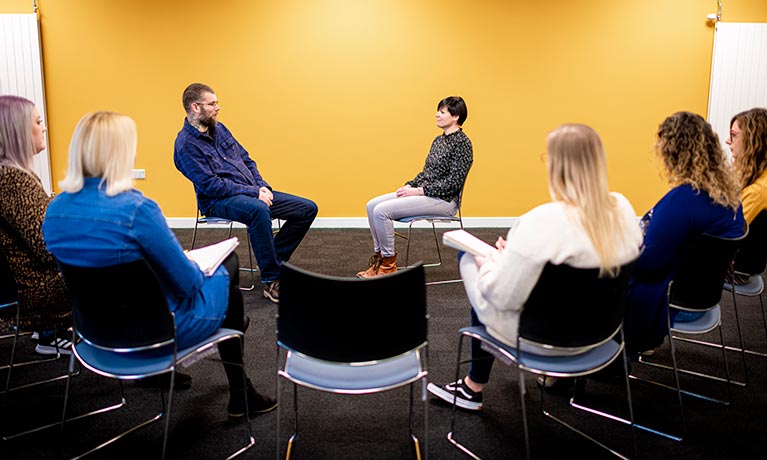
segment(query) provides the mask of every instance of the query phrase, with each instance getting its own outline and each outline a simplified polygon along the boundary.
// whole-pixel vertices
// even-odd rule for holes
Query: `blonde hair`
[[[64,192],[76,193],[82,189],[85,177],[101,177],[101,185],[106,184],[106,195],[113,196],[133,188],[132,171],[135,159],[137,144],[137,132],[135,122],[128,116],[111,112],[102,111],[85,114],[75,128],[69,149],[69,163],[67,176],[58,184]]]
[[[740,205],[740,190],[733,168],[723,152],[718,137],[709,123],[699,115],[688,112],[678,112],[666,118],[659,127],[655,147],[658,154],[664,163],[666,175],[670,185],[690,184],[697,191],[704,190],[715,203],[737,210]]]
[[[619,212],[617,202],[614,196],[610,195],[608,187],[605,151],[599,135],[591,127],[580,124],[565,124],[550,133],[547,139],[547,148],[549,183],[549,190],[553,200],[566,203],[576,208],[582,224],[599,257],[601,276],[617,277],[621,263],[619,259],[619,251],[623,243],[627,224]]]
[[[15,167],[35,175],[33,168],[33,158],[36,153],[32,132],[32,115],[35,105],[29,100],[20,96],[4,95],[0,97],[0,164]]]

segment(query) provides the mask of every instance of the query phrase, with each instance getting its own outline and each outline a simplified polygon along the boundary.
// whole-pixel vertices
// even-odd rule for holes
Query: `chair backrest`
[[[763,273],[767,267],[767,211],[761,211],[749,226],[748,233],[741,243],[740,248],[735,258],[735,271],[750,275],[757,275]]]
[[[18,292],[14,274],[4,254],[0,252],[0,308],[13,305],[18,301]]]
[[[564,264],[558,265],[547,263],[539,279],[524,306],[520,315],[519,336],[521,340],[554,347],[567,348],[585,347],[601,343],[611,338],[619,328],[623,320],[625,291],[632,264],[622,266],[617,277],[599,277],[599,269],[576,268]]]
[[[173,317],[168,308],[164,293],[155,274],[145,260],[141,259],[133,262],[104,267],[81,267],[58,262],[69,290],[73,311],[74,326],[79,336],[94,346],[119,351],[132,351],[169,345],[174,340],[174,326]]]
[[[329,276],[309,272],[287,263],[281,265],[280,286],[280,301],[278,305],[277,328],[278,343],[284,348],[319,359],[337,362],[363,362],[379,360],[400,355],[426,344],[427,332],[426,298],[424,269],[420,263],[392,274],[366,280]]]
[[[457,202],[457,212],[460,223],[462,229],[463,227],[462,216],[461,209],[463,201],[463,197],[466,184],[468,180],[468,176],[471,170],[471,166],[465,178],[460,190]]]
[[[722,288],[725,280],[725,276],[743,238],[724,238],[706,234],[702,234],[693,240],[682,257],[668,288],[668,294],[669,304],[675,307],[690,310],[707,310],[717,305],[720,301],[723,293]]]

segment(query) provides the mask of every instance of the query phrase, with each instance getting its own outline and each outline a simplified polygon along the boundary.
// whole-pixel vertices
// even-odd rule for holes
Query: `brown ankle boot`
[[[394,273],[397,271],[396,260],[396,252],[395,255],[387,257],[383,257],[378,270],[377,275],[384,275]]]
[[[358,272],[356,275],[359,278],[365,279],[374,277],[378,275],[378,271],[381,264],[382,257],[379,251],[370,257],[369,262],[369,266],[366,270]]]

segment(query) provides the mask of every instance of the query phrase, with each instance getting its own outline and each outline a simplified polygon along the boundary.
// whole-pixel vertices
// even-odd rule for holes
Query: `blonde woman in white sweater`
[[[496,243],[497,250],[487,259],[464,254],[460,258],[460,270],[470,304],[472,325],[485,325],[490,335],[507,344],[516,345],[519,316],[546,263],[565,264],[578,268],[600,268],[603,276],[615,276],[620,266],[636,258],[642,242],[642,237],[633,207],[623,195],[608,191],[605,152],[599,135],[589,126],[568,123],[548,134],[547,145],[548,183],[552,201],[541,205],[522,215],[508,233],[506,240],[500,237]],[[488,383],[493,363],[492,356],[473,341],[471,349],[472,363],[467,376],[444,386],[429,384],[429,392],[452,404],[456,395],[457,406],[471,410],[481,410],[484,385]],[[542,354],[551,352],[543,349],[530,350]]]

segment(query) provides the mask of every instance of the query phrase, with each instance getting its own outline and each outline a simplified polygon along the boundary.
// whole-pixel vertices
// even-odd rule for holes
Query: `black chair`
[[[518,341],[515,346],[502,343],[490,335],[483,326],[460,328],[456,381],[460,376],[460,366],[470,361],[461,361],[463,338],[480,340],[482,348],[496,356],[502,363],[517,368],[527,459],[531,456],[525,400],[526,388],[524,371],[543,376],[572,378],[590,375],[605,368],[617,359],[622,359],[630,426],[636,454],[632,401],[627,372],[622,328],[624,295],[631,265],[623,266],[616,278],[600,277],[598,269],[582,269],[548,263],[525,304],[520,316]],[[626,457],[544,409],[543,391],[541,391],[541,408],[544,415],[621,458]],[[455,402],[448,440],[465,454],[475,459],[481,458],[456,439],[456,407]],[[541,349],[563,354],[556,356],[534,352]]]
[[[760,309],[765,336],[767,338],[767,323],[762,296],[764,289],[764,282],[763,275],[767,267],[767,211],[761,211],[750,224],[748,233],[742,242],[734,261],[732,278],[740,277],[747,278],[748,281],[744,284],[725,282],[724,289],[735,293],[733,299],[740,343],[740,348],[732,347],[726,347],[729,349],[763,357],[767,357],[767,352],[744,349],[736,297],[759,297]]]
[[[12,340],[10,356],[7,364],[0,366],[0,370],[7,370],[4,387],[0,393],[4,394],[38,385],[65,379],[67,375],[65,374],[11,387],[13,370],[26,366],[47,363],[57,360],[63,355],[59,352],[49,358],[31,360],[20,362],[16,362],[16,352],[19,342],[19,337],[31,335],[31,332],[21,332],[19,328],[21,311],[17,286],[14,274],[4,254],[0,253],[0,310],[8,309],[14,311],[12,333],[0,336],[0,339],[8,339]],[[8,440],[57,425],[58,422],[23,431],[18,433],[3,435],[2,440]]]
[[[190,364],[212,352],[215,345],[226,340],[243,340],[243,332],[222,328],[204,340],[184,349],[177,348],[174,314],[169,310],[161,285],[149,265],[143,259],[130,263],[98,268],[77,267],[58,261],[72,297],[74,329],[79,340],[74,344],[70,364],[70,372],[77,360],[86,368],[101,376],[118,379],[122,393],[122,380],[133,380],[167,373],[171,375],[166,406],[162,387],[160,391],[162,410],[156,415],[88,451],[77,458],[87,455],[121,438],[129,433],[166,417],[161,458],[165,458],[177,367],[185,363]],[[247,436],[247,444],[227,458],[233,458],[253,446],[255,441],[251,433],[249,418],[246,413],[244,420]],[[62,425],[66,416],[71,379],[67,379]],[[247,408],[247,393],[243,382]],[[91,415],[102,411],[95,411],[84,415]]]
[[[293,433],[288,442],[285,458],[289,459],[298,433],[298,405],[297,386],[339,394],[369,394],[393,389],[406,385],[410,386],[410,435],[415,445],[416,458],[428,458],[428,419],[426,403],[426,377],[427,321],[424,270],[420,264],[394,273],[367,280],[327,276],[308,272],[284,262],[281,267],[281,293],[277,317],[277,367],[278,371],[277,394],[281,398],[280,383],[282,377],[293,382],[294,421]],[[422,381],[424,440],[422,447],[413,432],[413,383]],[[278,407],[277,434],[277,458],[281,455],[280,436],[280,403]],[[396,301],[389,300],[396,294]]]
[[[745,358],[745,354],[767,357],[767,352],[753,350],[745,348],[741,324],[740,313],[737,303],[737,296],[750,297],[755,297],[759,299],[763,330],[767,338],[767,322],[762,297],[764,290],[763,274],[767,266],[767,211],[761,211],[748,228],[747,233],[741,242],[730,271],[723,285],[723,289],[732,295],[736,329],[738,334],[739,347],[724,345],[724,349],[740,353],[742,366],[745,378],[743,382],[732,379],[730,383],[742,386],[747,385],[749,378],[748,369]],[[723,344],[685,337],[678,337],[679,340],[720,348]],[[740,284],[730,281],[736,279],[746,279],[745,283]]]
[[[197,213],[193,230],[192,240],[190,249],[195,249],[196,238],[199,224],[208,225],[216,225],[228,227],[227,239],[231,237],[233,230],[234,221],[227,219],[216,217],[209,217],[204,215],[197,209],[196,213]],[[239,271],[249,272],[251,279],[251,285],[246,287],[240,287],[241,290],[246,291],[252,291],[255,287],[255,277],[254,273],[257,271],[254,267],[252,258],[253,256],[250,242],[250,238],[246,235],[245,239],[247,244],[248,259],[249,263],[248,267],[241,267]]]
[[[743,238],[724,238],[703,234],[693,241],[682,258],[675,274],[668,287],[668,299],[669,305],[667,321],[672,366],[652,361],[653,357],[641,356],[638,362],[673,371],[675,385],[671,386],[655,380],[640,378],[632,372],[632,378],[655,384],[676,391],[679,405],[683,432],[685,428],[685,421],[682,394],[684,394],[717,403],[728,404],[731,398],[731,381],[721,324],[721,314],[720,303],[723,291],[721,287],[724,282],[726,274]],[[678,334],[693,335],[706,334],[717,330],[725,377],[711,375],[679,367],[675,341],[685,337]],[[728,399],[724,400],[681,389],[679,373],[725,382]],[[689,322],[682,322],[671,320],[676,311],[695,312],[703,314],[700,318]]]
[[[409,257],[412,238],[412,231],[413,225],[419,222],[425,222],[431,225],[434,238],[435,246],[438,258],[437,262],[424,263],[423,267],[436,267],[442,265],[442,259],[440,247],[440,240],[437,235],[436,228],[436,224],[452,224],[459,223],[460,229],[464,229],[461,210],[464,189],[463,185],[458,197],[458,206],[456,214],[452,216],[428,215],[424,215],[405,217],[397,220],[398,223],[407,224],[408,228],[407,237],[395,231],[395,235],[407,239],[405,262],[405,267],[409,267]],[[448,284],[462,282],[461,278],[447,280],[427,282],[427,285],[433,285]]]
[[[197,208],[196,213],[196,218],[193,230],[192,240],[190,249],[195,249],[196,238],[199,225],[217,225],[229,228],[228,229],[226,240],[231,237],[233,231],[234,221],[225,218],[204,216]],[[255,289],[255,274],[259,269],[253,264],[253,252],[251,247],[250,238],[246,235],[246,240],[249,264],[248,267],[241,267],[240,272],[249,272],[252,284],[248,287],[239,287],[243,291],[251,291]],[[281,229],[281,223],[280,219],[271,219],[277,221],[277,228],[272,231],[274,235]]]

